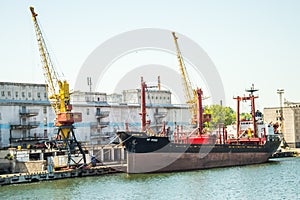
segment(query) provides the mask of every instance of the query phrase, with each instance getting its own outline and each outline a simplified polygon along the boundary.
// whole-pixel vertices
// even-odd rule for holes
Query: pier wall
[[[37,160],[39,161],[34,161],[20,162],[16,162],[14,171],[16,172],[25,173],[33,173],[40,172],[45,170],[46,162],[45,160]]]
[[[124,147],[123,147],[119,145],[96,145],[92,147],[91,147],[89,151],[91,156],[92,155],[95,156],[97,160],[103,163],[110,162],[121,162],[126,161],[127,157],[125,156],[127,155],[125,151]]]

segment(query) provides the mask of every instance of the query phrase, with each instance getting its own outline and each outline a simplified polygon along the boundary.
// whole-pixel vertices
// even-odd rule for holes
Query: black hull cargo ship
[[[280,144],[280,139],[276,136],[267,136],[265,144],[183,144],[171,143],[168,137],[153,136],[149,136],[141,132],[118,132],[119,136],[124,143],[127,153],[127,162],[128,166],[127,173],[139,173],[185,171],[220,167],[233,166],[255,164],[267,162],[269,157],[276,151]]]
[[[203,134],[202,125],[202,109],[198,109],[198,126],[194,131],[186,133],[181,131],[177,128],[174,132],[172,138],[162,129],[161,133],[155,134],[147,129],[146,124],[145,92],[146,84],[142,81],[141,96],[141,104],[142,132],[118,131],[117,134],[127,151],[127,173],[154,173],[180,171],[194,170],[221,167],[247,165],[267,162],[269,158],[278,148],[281,142],[279,135],[274,133],[274,128],[268,123],[259,135],[256,130],[247,129],[248,133],[252,133],[251,137],[247,134],[242,133],[238,127],[236,138],[228,138],[225,128],[213,134],[207,133]],[[252,93],[248,98],[243,100],[252,100],[252,110],[253,122],[256,123],[254,105],[254,96]],[[198,88],[198,108],[202,108],[202,91]],[[239,116],[236,121],[239,123]]]

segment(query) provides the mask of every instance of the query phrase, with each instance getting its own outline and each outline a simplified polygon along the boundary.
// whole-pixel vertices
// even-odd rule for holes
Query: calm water
[[[248,166],[203,170],[190,172],[142,175],[134,175],[118,174],[96,177],[79,178],[45,182],[5,186],[0,187],[0,199],[104,199],[153,199],[157,200],[162,199],[170,199],[174,200],[179,199],[300,199],[300,157],[296,158],[289,158],[275,159],[268,163],[264,164]]]

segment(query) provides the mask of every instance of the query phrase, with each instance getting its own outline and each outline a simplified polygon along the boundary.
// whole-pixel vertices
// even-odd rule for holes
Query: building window
[[[28,92],[28,96],[30,99],[31,95],[31,92]]]
[[[2,117],[0,112],[0,120],[2,120]]]
[[[38,99],[39,98],[41,97],[40,92],[37,93],[37,94]]]
[[[25,97],[25,92],[22,92],[22,97]]]
[[[43,123],[44,121],[44,126],[47,126],[47,117],[44,117]]]
[[[45,105],[43,108],[43,113],[46,114],[47,112],[47,107]]]
[[[96,108],[96,116],[100,116],[100,108]]]
[[[26,118],[22,118],[21,123],[21,125],[25,125],[26,123]],[[24,130],[23,129],[23,131],[24,131]],[[25,129],[25,131],[26,131],[26,130]]]
[[[44,93],[44,98],[47,98],[47,93]]]
[[[17,99],[18,96],[18,92],[16,90],[15,95]]]
[[[87,108],[87,115],[89,115],[89,108]]]
[[[5,96],[5,92],[3,91],[1,91],[1,96]]]
[[[11,96],[11,92],[9,90],[8,92],[8,96]]]

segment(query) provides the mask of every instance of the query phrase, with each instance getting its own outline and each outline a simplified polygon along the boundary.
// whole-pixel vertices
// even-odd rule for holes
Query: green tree
[[[252,117],[253,116],[249,113],[241,113],[240,115],[240,119],[243,120],[250,120]]]
[[[210,127],[217,127],[219,123],[224,123],[225,126],[230,125],[236,120],[236,114],[234,110],[232,108],[228,107],[224,107],[220,105],[213,105],[209,106],[205,106],[204,111],[204,113],[211,114],[211,120],[209,124]]]

